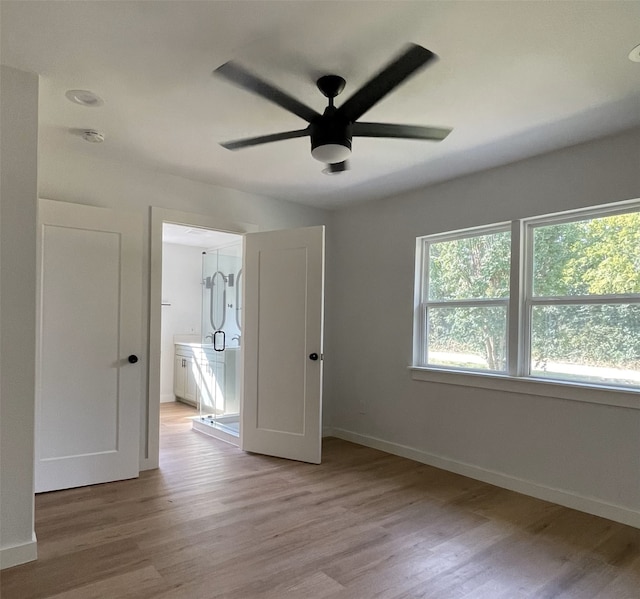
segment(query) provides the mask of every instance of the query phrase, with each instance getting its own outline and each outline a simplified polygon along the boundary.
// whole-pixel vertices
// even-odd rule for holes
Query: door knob
[[[134,364],[138,362],[138,358],[136,355],[132,354],[128,356],[128,362],[132,364]]]
[[[316,353],[312,353],[309,355],[309,359],[313,361],[319,360],[318,359],[318,354]]]

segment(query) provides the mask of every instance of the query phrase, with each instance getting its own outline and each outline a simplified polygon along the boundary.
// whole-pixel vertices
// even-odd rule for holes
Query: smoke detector
[[[96,130],[86,130],[82,132],[82,138],[86,141],[92,143],[102,143],[104,140],[104,135]]]
[[[88,90],[69,90],[64,94],[70,101],[85,107],[96,107],[101,106],[105,103],[101,98],[94,93]]]

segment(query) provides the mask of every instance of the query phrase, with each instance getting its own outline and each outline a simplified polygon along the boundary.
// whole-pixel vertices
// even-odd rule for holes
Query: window
[[[425,271],[423,292],[426,339],[424,346],[424,363],[431,365],[506,372],[507,322],[509,299],[510,261],[510,233],[508,225],[481,232],[462,233],[441,237],[424,238],[423,250]]]
[[[591,382],[640,386],[640,211],[586,218],[551,222],[532,222],[528,224],[527,238],[530,245],[527,283],[526,310],[529,320],[530,372],[532,376]]]
[[[588,384],[640,388],[640,205],[636,202],[420,238],[418,242],[419,280],[416,319],[416,365],[421,367]]]

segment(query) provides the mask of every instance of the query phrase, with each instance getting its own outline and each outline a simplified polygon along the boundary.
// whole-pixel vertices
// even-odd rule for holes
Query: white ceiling
[[[1,63],[41,74],[40,138],[42,152],[83,152],[210,183],[323,207],[340,207],[354,201],[378,198],[640,125],[640,66],[626,57],[640,41],[640,1],[475,1],[269,1],[1,1]],[[327,102],[314,85],[318,75],[333,73],[346,77],[347,87],[337,106],[398,54],[408,41],[422,45],[439,55],[439,60],[420,72],[370,110],[363,120],[451,127],[455,130],[441,143],[406,140],[354,138],[350,172],[334,176],[321,175],[322,165],[311,158],[309,139],[299,138],[232,152],[219,147],[219,142],[305,127],[303,120],[272,104],[211,75],[215,67],[233,59],[320,112]],[[89,89],[105,99],[102,108],[75,106],[64,97],[68,89]],[[105,134],[103,145],[84,142],[77,131],[91,127]]]
[[[242,239],[241,235],[212,230],[169,223],[163,223],[163,243],[168,243],[202,248],[207,249],[219,248],[240,243]]]

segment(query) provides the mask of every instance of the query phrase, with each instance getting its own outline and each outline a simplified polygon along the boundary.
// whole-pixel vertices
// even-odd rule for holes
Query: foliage
[[[508,297],[509,293],[510,247],[510,232],[500,232],[432,244],[430,249],[429,300],[455,300]]]
[[[430,248],[429,294],[431,300],[461,300],[495,298],[508,298],[510,274],[510,232],[499,232],[432,244]],[[439,308],[430,310],[429,323],[429,334],[432,347],[440,348],[440,351],[483,355],[490,370],[504,370],[506,365],[506,309],[502,306],[479,307]]]
[[[535,370],[543,372],[550,362],[621,368],[640,371],[640,302],[640,297],[632,298],[631,303],[613,304],[605,297],[597,304],[582,304],[578,296],[608,296],[640,294],[640,211],[624,214],[537,227],[534,232],[533,294],[535,298],[571,297],[577,302],[567,305],[552,304],[534,306],[531,320],[532,358]],[[507,298],[509,293],[510,233],[502,232],[431,244],[429,250],[429,301],[439,301]],[[483,361],[482,367],[494,370],[506,370],[506,311],[502,305],[433,307],[429,311],[429,352],[448,352],[480,357]]]
[[[640,212],[631,213],[575,222],[536,228],[534,238],[534,296],[594,295],[640,293]]]

